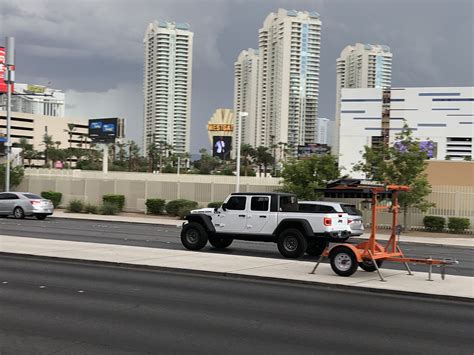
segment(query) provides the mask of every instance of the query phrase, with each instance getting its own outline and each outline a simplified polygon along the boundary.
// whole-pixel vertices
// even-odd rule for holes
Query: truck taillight
[[[331,226],[332,224],[332,218],[328,217],[324,217],[323,224],[324,222],[324,226]]]

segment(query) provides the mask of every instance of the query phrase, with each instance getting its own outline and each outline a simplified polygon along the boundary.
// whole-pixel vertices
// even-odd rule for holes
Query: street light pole
[[[248,116],[248,112],[239,112],[238,115],[238,126],[237,147],[237,156],[236,158],[237,162],[236,171],[237,169],[236,175],[237,173],[236,192],[240,192],[240,175],[241,145],[242,125],[242,118]]]
[[[5,184],[5,191],[9,193],[10,189],[11,151],[12,144],[11,139],[11,86],[14,81],[14,37],[6,37],[6,51],[5,56],[6,76],[7,80],[3,80],[7,83],[7,96],[6,111],[7,113],[6,118],[7,124],[6,131],[7,135],[6,148],[7,152],[6,157]]]

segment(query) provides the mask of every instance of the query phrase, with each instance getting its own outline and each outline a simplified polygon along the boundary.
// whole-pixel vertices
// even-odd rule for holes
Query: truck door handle
[[[262,215],[258,217],[262,218],[266,218],[268,217],[264,215]]]
[[[245,217],[245,215],[238,215],[238,217]]]

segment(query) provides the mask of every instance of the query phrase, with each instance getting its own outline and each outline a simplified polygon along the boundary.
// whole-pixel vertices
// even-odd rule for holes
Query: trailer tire
[[[356,257],[354,253],[350,248],[343,246],[339,246],[334,248],[330,252],[329,257],[332,270],[339,276],[347,277],[353,275],[356,271],[359,265]]]
[[[373,272],[377,270],[372,260],[366,260],[360,263],[359,264],[360,268],[367,272]],[[376,259],[376,263],[379,268],[383,265],[383,260],[379,260],[381,259],[377,260]]]
[[[206,231],[202,225],[195,222],[191,222],[184,225],[181,232],[181,241],[184,247],[190,250],[199,250],[203,248],[207,243],[208,239],[208,235]]]
[[[308,246],[306,252],[307,255],[314,256],[320,256],[326,248],[328,246],[329,242],[325,241],[321,241],[309,240],[308,242]]]
[[[209,243],[216,249],[224,249],[231,245],[233,241],[233,239],[231,238],[226,238],[214,236],[209,236]]]
[[[277,242],[278,247],[279,251],[284,257],[289,258],[299,258],[304,255],[307,249],[307,241],[301,231],[295,228],[289,228],[284,230],[279,234]]]

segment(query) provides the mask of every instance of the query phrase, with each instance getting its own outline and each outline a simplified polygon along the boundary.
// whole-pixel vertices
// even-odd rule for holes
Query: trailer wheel
[[[203,248],[207,243],[208,239],[208,235],[206,231],[203,226],[198,223],[194,222],[189,223],[184,225],[181,232],[181,241],[184,247],[190,250],[199,250]]]
[[[367,272],[372,272],[376,271],[376,268],[372,260],[366,260],[360,263],[359,264],[360,268]],[[379,260],[381,259],[377,260],[376,259],[376,263],[379,268],[382,266],[383,262],[383,260]]]
[[[226,238],[213,236],[209,236],[209,242],[214,248],[219,249],[224,249],[226,248],[232,244],[233,240],[232,238]]]
[[[330,243],[326,241],[319,241],[309,240],[308,242],[308,246],[306,251],[306,255],[307,254],[311,256],[320,256],[328,245]]]
[[[306,239],[301,232],[297,229],[293,228],[289,228],[281,232],[278,237],[277,244],[279,250],[282,255],[287,258],[298,258],[302,256],[305,252],[307,248],[307,243]]]
[[[350,248],[344,246],[340,246],[332,249],[329,255],[331,267],[335,273],[341,276],[347,277],[352,275],[356,272],[358,265],[356,257],[354,253]]]

